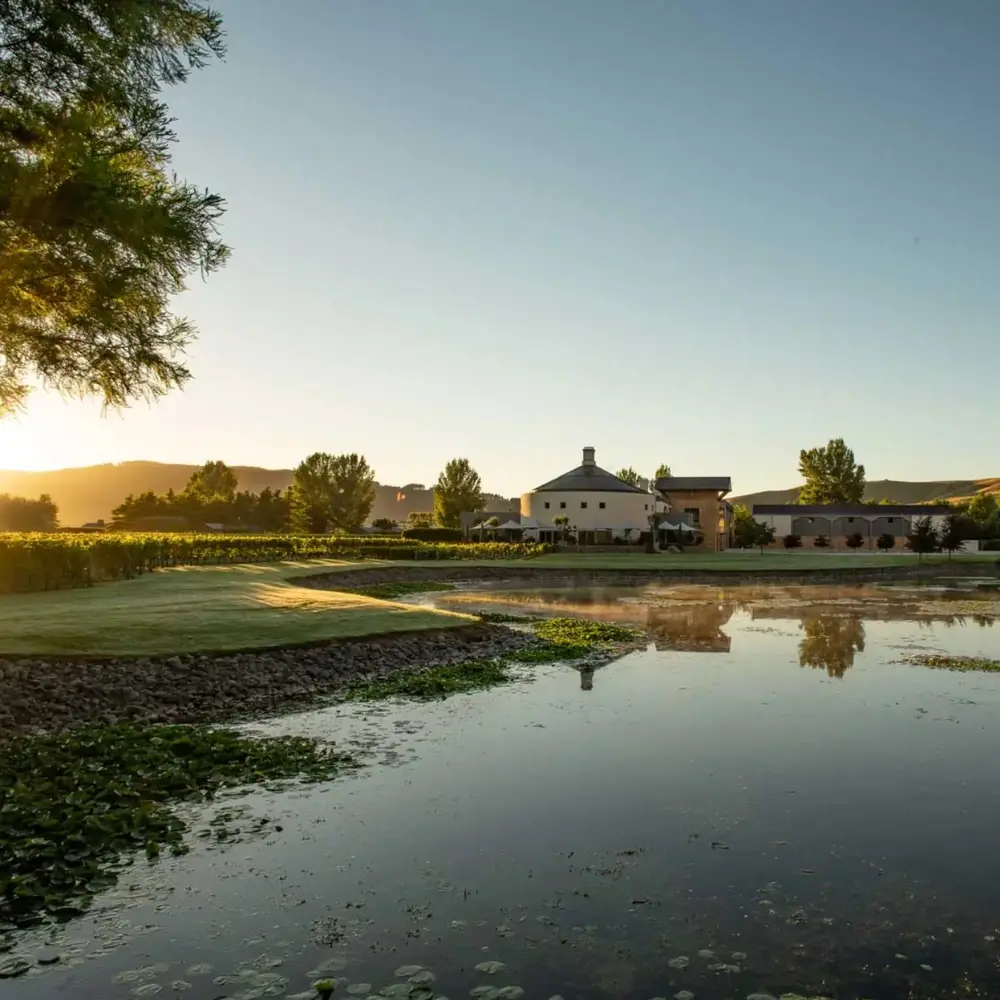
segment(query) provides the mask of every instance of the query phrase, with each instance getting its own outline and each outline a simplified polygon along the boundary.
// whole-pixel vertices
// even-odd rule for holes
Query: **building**
[[[657,478],[655,485],[656,491],[669,507],[671,520],[680,520],[698,529],[703,533],[704,545],[708,551],[725,551],[731,544],[732,505],[723,498],[732,490],[731,478],[723,476],[695,477],[671,477]]]
[[[659,497],[620,479],[612,473],[597,466],[594,447],[584,447],[581,465],[521,496],[520,524],[540,541],[558,541],[562,529],[555,524],[555,517],[568,517],[568,528],[581,544],[612,544],[616,539],[637,540],[643,531],[649,531],[651,514],[666,512],[666,505]]]
[[[817,538],[823,537],[831,549],[843,550],[848,548],[846,538],[859,533],[864,540],[864,547],[874,549],[880,535],[890,535],[897,539],[895,547],[902,547],[906,536],[912,532],[914,521],[927,516],[935,528],[940,528],[952,509],[945,505],[835,505],[789,505],[755,504],[752,511],[754,519],[773,528],[775,533],[774,546],[780,547],[786,535],[800,535],[802,547],[814,547]]]

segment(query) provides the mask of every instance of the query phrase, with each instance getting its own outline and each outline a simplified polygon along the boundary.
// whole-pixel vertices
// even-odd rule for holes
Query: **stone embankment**
[[[40,657],[0,661],[0,737],[39,728],[57,730],[80,724],[217,722],[264,715],[304,706],[324,696],[334,695],[355,681],[374,679],[401,669],[417,669],[503,655],[537,641],[529,634],[501,626],[480,625],[337,642],[320,646],[227,655],[199,655],[96,661],[48,660]]]

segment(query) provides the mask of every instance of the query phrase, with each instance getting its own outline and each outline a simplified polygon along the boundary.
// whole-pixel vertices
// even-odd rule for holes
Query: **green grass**
[[[46,917],[67,918],[83,912],[93,895],[116,882],[116,866],[138,850],[153,859],[166,849],[183,854],[184,822],[168,807],[175,801],[210,798],[219,787],[256,783],[269,778],[303,777],[323,781],[354,761],[310,740],[298,737],[252,738],[232,731],[183,726],[136,727],[121,725],[79,728],[63,734],[24,737],[0,744],[0,853],[0,920],[24,926]]]
[[[951,656],[935,654],[919,654],[905,657],[901,662],[908,664],[946,670],[966,672],[1000,672],[1000,660],[982,657],[962,656]]]
[[[325,572],[361,570],[373,564],[320,560],[306,562],[166,569],[134,579],[104,583],[92,588],[0,596],[0,655],[156,656],[195,652],[221,652],[289,646],[341,638],[468,625],[476,620],[464,615],[390,603],[359,594],[313,589],[296,585],[295,578]]]

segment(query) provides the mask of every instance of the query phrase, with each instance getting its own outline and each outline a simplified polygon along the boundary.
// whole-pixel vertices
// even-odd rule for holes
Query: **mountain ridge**
[[[0,470],[0,492],[32,497],[45,493],[50,495],[59,508],[59,521],[62,526],[76,526],[101,519],[110,520],[112,510],[130,494],[138,494],[151,489],[157,493],[182,490],[198,465],[134,460],[123,462],[46,471]],[[405,521],[411,512],[429,511],[433,509],[433,489],[421,488],[423,484],[412,483],[401,486],[378,484],[371,517]],[[239,489],[257,493],[266,488],[285,489],[292,483],[292,469],[269,469],[253,466],[232,466],[238,480]],[[510,499],[487,493],[489,509],[513,509]]]
[[[887,499],[903,504],[929,503],[933,501],[966,499],[980,492],[990,493],[1000,497],[1000,477],[970,480],[899,481],[893,480],[875,480],[867,482],[864,495],[865,500]],[[755,504],[789,504],[797,502],[802,486],[787,489],[763,491],[728,498],[731,502],[751,507]]]

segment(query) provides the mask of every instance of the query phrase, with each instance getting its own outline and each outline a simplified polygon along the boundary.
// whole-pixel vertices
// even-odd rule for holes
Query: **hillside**
[[[1000,499],[1000,479],[989,478],[976,480],[913,482],[887,480],[869,481],[865,491],[865,500],[889,499],[899,503],[914,504],[946,499],[951,500],[971,497],[979,492],[996,494]],[[796,502],[801,486],[783,490],[764,491],[730,498],[732,502],[751,507],[755,504],[787,504]]]
[[[31,497],[44,493],[50,494],[58,506],[60,523],[64,526],[73,526],[100,519],[110,519],[111,511],[129,494],[137,494],[151,489],[158,493],[171,489],[181,491],[197,466],[139,461],[40,472],[0,471],[0,492]],[[410,488],[418,484],[403,486],[379,485],[371,517],[404,521],[410,512],[427,511],[433,509],[433,490]],[[292,471],[234,466],[240,489],[258,492],[265,488],[286,489],[292,481]],[[507,499],[489,495],[489,509],[504,509],[511,505]]]

